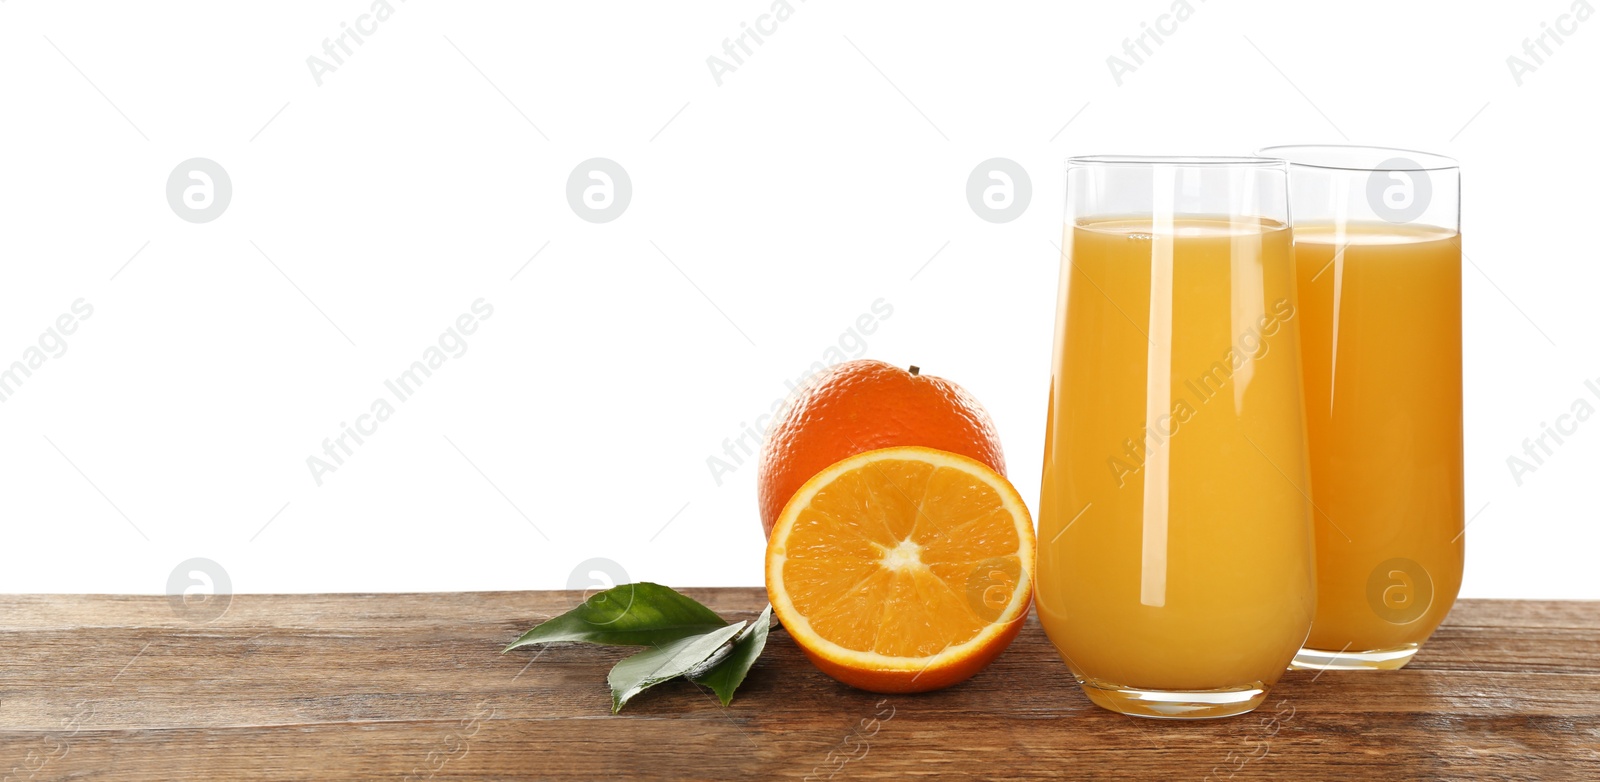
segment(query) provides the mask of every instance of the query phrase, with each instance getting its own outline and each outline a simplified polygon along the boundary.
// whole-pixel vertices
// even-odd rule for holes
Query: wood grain
[[[240,595],[215,622],[186,622],[163,597],[0,595],[0,778],[156,780],[337,779],[883,779],[940,778],[1031,779],[1571,779],[1600,780],[1600,602],[1462,601],[1408,669],[1385,673],[1290,672],[1256,714],[1227,720],[1183,723],[1139,720],[1096,709],[1080,693],[1033,618],[1006,655],[974,679],[948,691],[913,696],[878,696],[841,686],[813,669],[783,631],[777,631],[731,707],[722,708],[708,691],[687,683],[671,683],[638,697],[621,715],[611,716],[604,672],[627,650],[565,645],[500,654],[502,646],[536,622],[576,605],[578,592],[359,595]],[[765,601],[760,589],[685,590],[730,619],[752,618]]]

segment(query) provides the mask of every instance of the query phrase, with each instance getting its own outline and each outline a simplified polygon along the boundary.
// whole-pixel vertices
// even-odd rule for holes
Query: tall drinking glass
[[[1045,630],[1089,698],[1104,708],[1138,716],[1176,718],[1222,717],[1247,712],[1261,703],[1307,637],[1315,600],[1308,474],[1286,172],[1282,161],[1263,158],[1150,158],[1097,156],[1070,159],[1051,391],[1040,504],[1036,604]]]
[[[1462,580],[1464,523],[1459,170],[1453,160],[1428,153],[1358,146],[1280,146],[1261,152],[1288,159],[1315,516],[1319,608],[1309,638],[1294,667],[1322,669],[1390,669],[1404,666],[1450,611]]]

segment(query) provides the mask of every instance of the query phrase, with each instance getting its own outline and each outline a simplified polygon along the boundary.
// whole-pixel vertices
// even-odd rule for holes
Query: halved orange
[[[805,483],[788,502],[775,525],[767,547],[766,580],[770,600],[781,623],[815,665],[841,682],[876,692],[917,692],[950,686],[974,675],[1001,653],[1019,632],[1030,604],[1035,545],[1032,520],[1020,496],[1004,477],[973,459],[925,447],[896,447],[860,453],[831,465]]]

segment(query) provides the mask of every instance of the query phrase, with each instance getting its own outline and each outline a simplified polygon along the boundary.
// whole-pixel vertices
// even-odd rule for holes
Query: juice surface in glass
[[[1091,698],[1117,688],[1199,691],[1276,683],[1307,635],[1315,604],[1307,457],[1297,339],[1303,316],[1296,310],[1291,235],[1285,224],[1263,219],[1182,217],[1163,222],[1147,217],[1079,220],[1067,228],[1041,496],[1036,602],[1043,627]]]
[[[1318,609],[1306,647],[1328,653],[1327,667],[1339,667],[1338,655],[1396,649],[1395,668],[1438,627],[1459,591],[1463,566],[1463,467],[1460,237],[1453,229],[1372,222],[1298,223],[1294,226],[1298,301],[1311,454],[1318,580]]]

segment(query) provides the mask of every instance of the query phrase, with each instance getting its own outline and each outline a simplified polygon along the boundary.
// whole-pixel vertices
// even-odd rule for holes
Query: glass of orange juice
[[[1298,669],[1393,669],[1406,665],[1451,609],[1462,579],[1464,521],[1459,170],[1454,160],[1428,153],[1361,146],[1281,146],[1261,151],[1288,160],[1313,493],[1319,602],[1310,637],[1293,662]]]
[[[1145,717],[1206,718],[1246,713],[1260,704],[1305,641],[1314,612],[1314,562],[1294,268],[1284,161],[1264,158],[1157,158],[1099,156],[1071,158],[1040,507],[1035,599],[1042,625],[1090,700],[1105,708]]]

